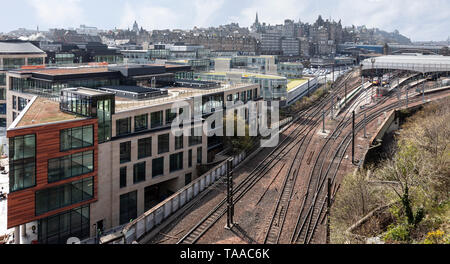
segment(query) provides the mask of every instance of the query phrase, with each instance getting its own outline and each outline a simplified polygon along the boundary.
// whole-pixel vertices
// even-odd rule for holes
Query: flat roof
[[[104,89],[121,91],[125,92],[141,94],[145,93],[154,92],[160,91],[161,89],[150,88],[139,86],[132,86],[120,85],[118,86],[109,86],[99,87],[99,89]]]
[[[21,119],[16,126],[16,128],[34,125],[39,125],[49,123],[64,121],[81,119],[85,118],[70,114],[60,111],[59,102],[51,100],[41,97],[37,97],[36,99],[24,114]]]
[[[106,72],[110,71],[105,67],[75,67],[73,68],[51,68],[35,69],[31,69],[17,70],[14,72],[32,73],[36,73],[44,75],[55,76],[67,75],[80,74],[97,73]]]
[[[273,75],[261,74],[245,72],[237,72],[232,71],[228,72],[209,72],[199,73],[201,74],[212,75],[216,75],[225,76],[228,74],[241,74],[242,77],[251,77],[269,79],[286,79],[285,77]]]
[[[308,79],[304,78],[300,79],[292,79],[288,81],[287,87],[287,91],[289,91],[308,81]]]

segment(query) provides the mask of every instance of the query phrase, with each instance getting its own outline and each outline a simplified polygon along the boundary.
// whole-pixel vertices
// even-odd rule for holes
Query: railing
[[[139,217],[135,220],[128,224],[123,228],[121,242],[124,243],[129,244],[140,239],[160,224],[169,217],[179,210],[211,185],[227,173],[227,160],[225,160],[180,190]],[[234,156],[232,166],[235,167],[246,158],[246,153],[241,153],[241,154]]]

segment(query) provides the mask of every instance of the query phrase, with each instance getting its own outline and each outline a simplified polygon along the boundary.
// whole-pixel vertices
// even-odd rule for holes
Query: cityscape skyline
[[[450,3],[446,1],[436,0],[424,2],[415,0],[411,1],[399,0],[392,1],[380,0],[357,1],[350,4],[348,0],[343,0],[333,4],[328,0],[312,1],[284,0],[275,2],[271,1],[239,1],[239,10],[236,10],[234,1],[216,0],[212,1],[196,0],[188,3],[174,0],[165,1],[135,0],[116,0],[112,6],[105,0],[92,1],[80,0],[68,0],[64,1],[48,0],[18,0],[5,3],[5,9],[22,13],[7,12],[4,21],[0,26],[0,32],[7,32],[20,28],[47,30],[51,28],[75,28],[82,24],[96,27],[100,29],[129,28],[133,25],[134,21],[138,21],[139,25],[148,30],[161,29],[191,29],[195,27],[210,27],[237,22],[241,27],[250,27],[254,20],[257,11],[261,21],[270,24],[282,24],[285,19],[313,23],[319,14],[325,19],[342,20],[343,26],[358,26],[365,25],[369,28],[378,28],[391,32],[395,30],[408,37],[413,41],[438,41],[447,40],[448,36],[442,34],[450,26],[450,22],[446,19],[449,15]],[[108,12],[97,12],[107,6]],[[14,19],[20,15],[21,19],[20,24]]]

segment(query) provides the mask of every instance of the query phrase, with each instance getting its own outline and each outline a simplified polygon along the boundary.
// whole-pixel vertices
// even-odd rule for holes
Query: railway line
[[[305,145],[306,136],[314,129],[320,118],[320,114],[323,109],[331,109],[331,104],[334,97],[329,95],[321,100],[316,106],[300,112],[296,114],[297,116],[292,123],[295,127],[281,143],[242,181],[238,184],[233,194],[235,203],[241,199],[259,180],[267,174],[294,149],[296,153],[293,160],[301,153],[300,149],[304,146],[306,147],[309,143]],[[226,199],[224,199],[183,236],[177,243],[196,243],[226,212]],[[351,73],[336,83],[336,92],[340,92],[346,83],[351,75]],[[277,222],[283,222],[286,206],[281,206],[279,212],[280,217]],[[286,190],[292,189],[295,183],[294,177],[289,181],[287,176],[285,182],[289,186]],[[268,238],[276,241],[277,243],[282,226],[280,225],[280,230],[276,232],[272,232],[274,235]],[[282,195],[284,203],[289,202],[290,194]],[[306,131],[307,135],[299,137]],[[294,170],[292,175],[298,174]],[[301,117],[306,115],[306,119]],[[278,175],[283,168],[278,171]],[[291,172],[292,166],[289,167]]]

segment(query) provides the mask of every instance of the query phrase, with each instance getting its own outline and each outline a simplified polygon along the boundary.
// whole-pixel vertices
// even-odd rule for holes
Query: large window
[[[169,152],[169,134],[158,135],[158,154],[160,154],[164,153]]]
[[[137,219],[137,191],[134,191],[129,193],[121,195],[120,198],[120,223],[118,224],[122,225],[128,223],[133,219]]]
[[[36,141],[34,133],[33,135],[18,136],[9,139],[10,169],[10,191],[12,192],[35,186],[35,169]]]
[[[120,143],[120,163],[125,163],[131,161],[131,141],[126,142]]]
[[[188,166],[189,168],[192,167],[192,162],[193,156],[192,149],[189,149],[188,154]]]
[[[200,148],[197,148],[197,163],[200,164],[202,163],[202,147],[198,147]]]
[[[182,170],[183,168],[183,152],[179,152],[181,153],[178,153],[170,155],[170,172],[173,172],[178,170]]]
[[[94,142],[93,135],[94,137],[93,129],[93,125],[86,126],[66,129],[60,131],[60,151],[64,151],[92,146]]]
[[[140,182],[145,181],[146,167],[146,162],[142,162],[140,163],[134,164],[133,179],[133,183],[135,184]]]
[[[63,244],[67,243],[67,239],[71,237],[75,237],[82,239],[89,237],[90,225],[90,209],[88,204],[87,205],[70,210],[45,218],[38,220],[38,241],[43,244]]]
[[[152,137],[148,137],[148,138],[139,139],[138,142],[138,159],[149,157],[152,155]]]
[[[154,177],[159,176],[164,174],[164,157],[160,157],[152,160],[152,177]]]
[[[18,110],[21,111],[25,108],[28,103],[28,100],[24,98],[20,97],[18,97]]]
[[[127,167],[121,167],[120,170],[120,188],[123,188],[127,186]]]
[[[0,104],[0,115],[5,115],[6,113],[6,103],[2,103],[4,104]],[[3,98],[2,100],[4,100]]]
[[[91,199],[95,196],[93,196],[94,190],[93,177],[88,178],[62,185],[41,190],[35,193],[35,199],[36,207],[35,212],[36,216],[67,206]]]
[[[131,133],[131,117],[127,117],[129,118],[120,119],[116,120],[116,136],[125,135]]]
[[[113,102],[110,98],[106,100],[101,100],[97,101],[97,107],[98,129],[98,139],[99,143],[102,143],[106,141],[110,140],[112,128],[111,129],[112,124],[111,117],[112,117],[113,109]]]
[[[134,121],[135,119],[135,132],[143,131],[144,130],[148,129],[148,114],[144,114],[144,115],[135,116]]]
[[[166,109],[166,125],[169,124],[171,124],[176,117],[177,117],[177,113],[176,112],[174,113],[173,114],[172,109]],[[178,111],[180,115],[183,113],[183,108],[178,108],[180,109]]]
[[[181,149],[183,148],[183,144],[184,136],[182,135],[178,136],[175,136],[175,150]]]
[[[200,126],[201,127],[191,128],[191,134],[189,137],[189,146],[193,146],[195,145],[202,144],[202,127]]]
[[[65,179],[82,175],[88,173],[93,172],[94,168],[94,158],[93,151],[87,151],[85,152],[77,153],[70,155],[62,157],[51,159],[48,160],[48,182],[53,182]]]
[[[157,111],[159,112],[155,112],[151,113],[151,128],[155,128],[160,127],[163,125],[163,111]]]

